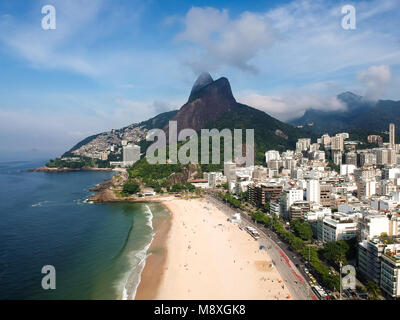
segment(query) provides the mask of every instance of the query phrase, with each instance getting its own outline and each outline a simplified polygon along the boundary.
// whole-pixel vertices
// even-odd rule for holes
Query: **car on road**
[[[360,293],[359,296],[361,299],[368,299],[368,294],[366,293]]]
[[[344,289],[343,292],[344,293],[346,297],[351,298],[351,294],[347,291],[349,290]]]

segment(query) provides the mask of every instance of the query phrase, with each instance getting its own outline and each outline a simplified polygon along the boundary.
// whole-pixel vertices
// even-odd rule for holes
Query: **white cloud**
[[[213,70],[222,65],[234,66],[244,71],[257,72],[257,68],[251,64],[251,59],[263,48],[270,45],[273,41],[273,37],[267,20],[265,16],[249,12],[243,12],[238,18],[234,19],[230,18],[227,10],[220,10],[208,7],[206,8],[192,7],[186,15],[184,22],[185,30],[176,36],[176,41],[186,41],[193,44],[198,45],[201,49],[196,60],[190,60],[186,62],[197,72],[204,70]]]
[[[355,68],[365,68],[371,65],[385,64],[400,65],[400,48],[399,43],[400,29],[392,27],[397,24],[398,16],[394,13],[400,11],[400,2],[393,0],[384,0],[355,3],[358,24],[356,30],[344,30],[341,26],[341,9],[345,2],[314,0],[296,0],[263,12],[244,12],[238,16],[231,15],[228,11],[214,8],[191,8],[186,14],[183,20],[183,31],[176,36],[176,40],[187,43],[185,64],[196,72],[222,70],[233,73],[235,69],[254,72],[289,83],[296,81],[309,82],[332,78],[345,72],[354,72]]]
[[[304,114],[305,110],[312,108],[312,109],[335,110],[345,110],[345,105],[336,97],[326,96],[315,94],[302,94],[298,92],[289,92],[279,96],[275,96],[261,95],[257,93],[249,93],[238,99],[243,103],[261,110],[283,121],[286,121],[300,117]]]
[[[5,21],[0,31],[0,42],[2,42],[21,57],[29,62],[34,67],[41,68],[70,70],[74,72],[89,75],[96,75],[98,69],[91,63],[89,58],[81,46],[82,42],[88,41],[89,31],[85,36],[82,32],[88,25],[96,19],[101,10],[103,4],[103,0],[94,0],[89,2],[81,0],[73,1],[64,1],[56,0],[52,2],[56,9],[57,29],[49,31],[42,30],[40,22],[35,24],[31,19],[24,22],[13,19],[9,19]],[[37,21],[41,17],[36,14],[35,16]],[[77,40],[78,35],[82,37]]]
[[[365,96],[367,99],[376,100],[382,97],[382,95],[390,82],[392,77],[391,72],[389,66],[385,65],[381,65],[377,66],[372,66],[365,70],[359,72],[357,76],[358,80],[361,82],[365,89]]]

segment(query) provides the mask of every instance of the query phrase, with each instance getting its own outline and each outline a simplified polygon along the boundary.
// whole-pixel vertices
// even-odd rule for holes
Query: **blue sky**
[[[349,90],[372,99],[384,98],[399,100],[400,38],[400,4],[398,0],[342,1],[210,1],[65,0],[25,1],[1,0],[0,5],[0,134],[2,141],[0,148],[0,158],[6,154],[58,155],[88,135],[120,127],[147,119],[161,112],[179,108],[184,103],[199,72],[208,70],[214,78],[225,76],[230,80],[236,99],[258,108],[284,121],[302,114],[307,108],[340,109],[345,107],[335,98],[337,94]],[[356,8],[357,30],[344,30],[341,26],[341,7],[350,3]],[[41,29],[41,7],[49,4],[56,8],[57,30],[45,30]]]

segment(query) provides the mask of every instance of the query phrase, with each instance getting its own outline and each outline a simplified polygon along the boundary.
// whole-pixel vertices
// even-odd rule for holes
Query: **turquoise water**
[[[153,237],[152,216],[156,219],[168,216],[168,212],[158,204],[91,204],[84,201],[91,195],[88,189],[111,177],[114,173],[108,172],[29,173],[24,170],[41,166],[43,162],[0,162],[0,299],[119,299],[134,296],[146,250]],[[43,290],[41,284],[43,275],[41,271],[44,265],[53,265],[56,270],[56,290]]]

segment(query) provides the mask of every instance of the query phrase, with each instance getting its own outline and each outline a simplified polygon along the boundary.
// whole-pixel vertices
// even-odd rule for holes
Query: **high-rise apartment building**
[[[368,198],[376,194],[376,185],[377,187],[376,181],[372,180],[362,180],[357,182],[357,191],[358,197],[359,199],[363,199]]]
[[[342,135],[336,135],[336,136],[331,138],[331,150],[334,151],[341,151],[341,153],[344,149],[344,139]]]
[[[310,202],[314,202],[318,204],[320,204],[320,182],[317,180],[309,180],[307,181],[306,196],[306,200]]]
[[[298,152],[307,151],[311,144],[311,139],[309,138],[302,138],[297,140],[299,141],[296,144],[296,151]]]
[[[351,164],[355,166],[357,166],[357,153],[353,152],[350,152],[346,153],[346,164]]]
[[[333,158],[333,162],[337,165],[340,166],[342,163],[342,152],[340,151],[333,151],[332,158]]]
[[[389,139],[390,147],[393,148],[395,147],[395,125],[392,123],[390,123],[389,128]]]

